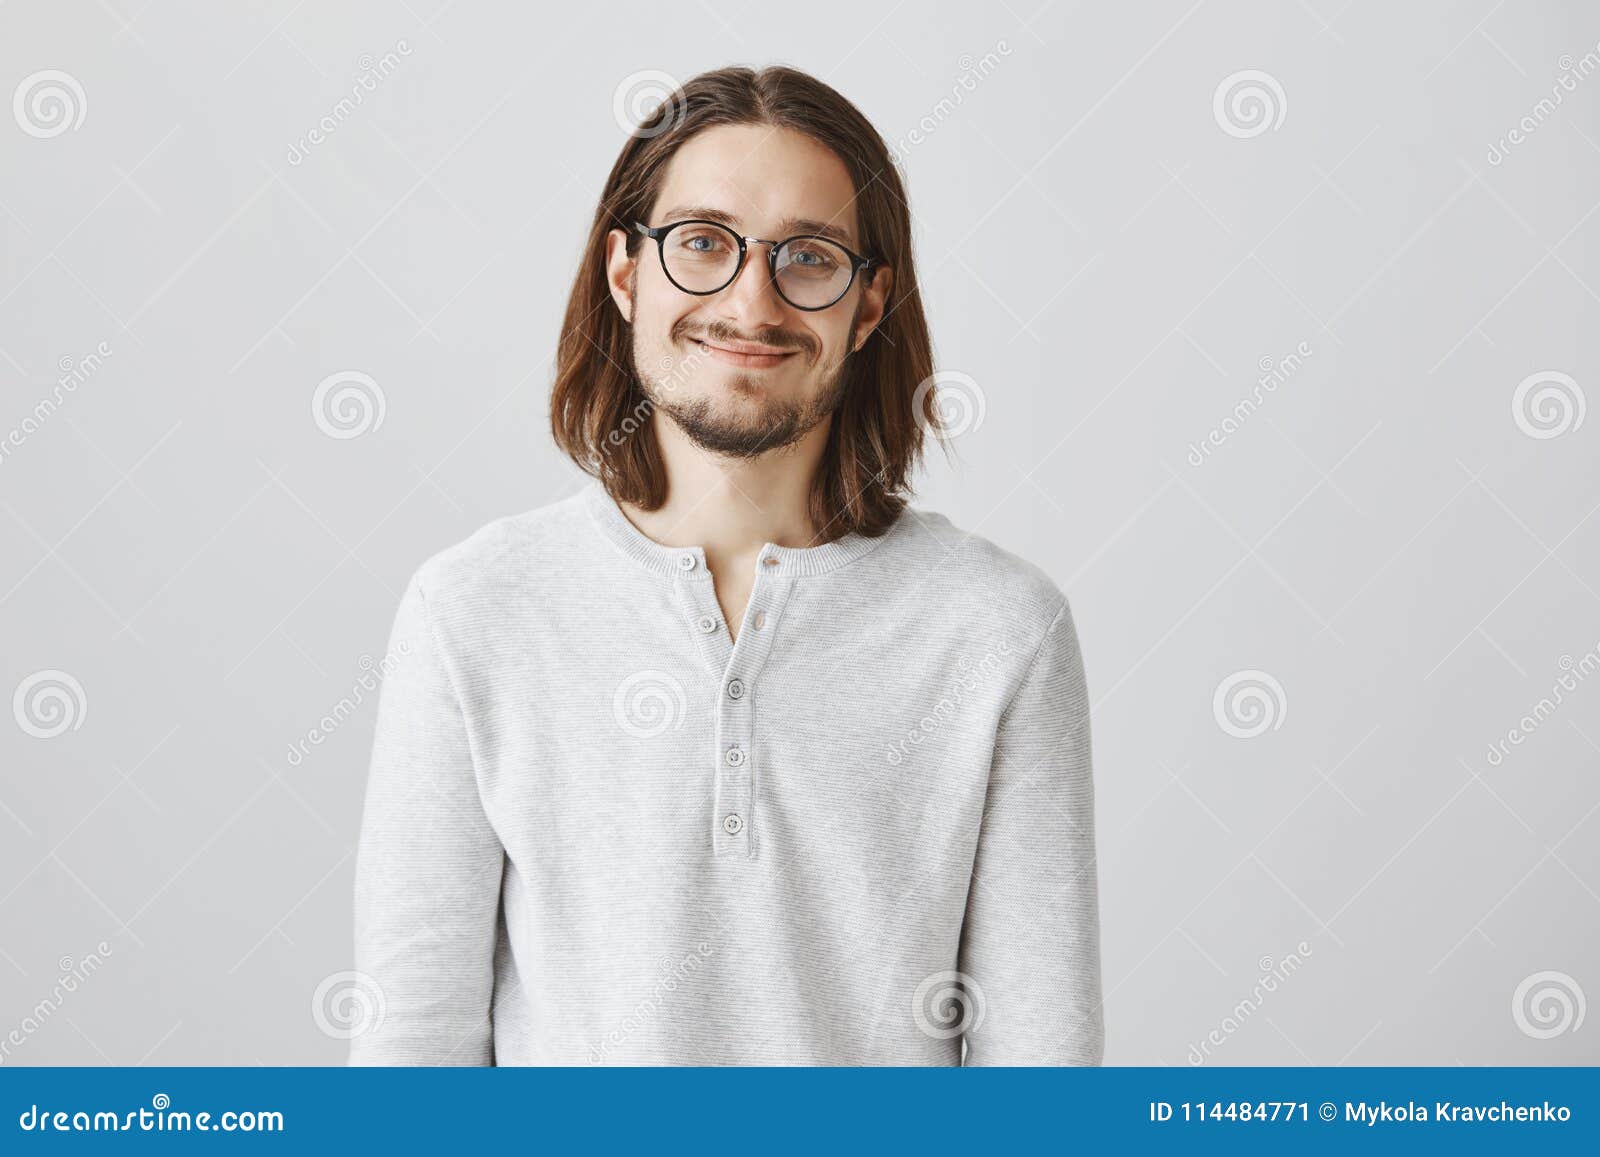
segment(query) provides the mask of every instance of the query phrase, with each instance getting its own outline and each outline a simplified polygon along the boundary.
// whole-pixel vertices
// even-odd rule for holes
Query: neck
[[[813,479],[821,461],[831,423],[826,418],[793,444],[754,458],[728,458],[708,452],[690,442],[672,420],[658,410],[651,416],[668,477],[667,499],[660,509],[646,512],[629,503],[623,509],[639,529],[654,540],[670,546],[700,545],[715,572],[720,562],[740,568],[767,543],[787,547],[818,546],[827,530],[813,525],[809,515],[809,499]]]

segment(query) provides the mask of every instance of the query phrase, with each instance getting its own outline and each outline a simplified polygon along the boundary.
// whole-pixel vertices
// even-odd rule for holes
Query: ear
[[[852,335],[852,353],[857,352],[886,314],[887,305],[893,284],[893,269],[882,265],[874,270],[870,280],[864,284],[862,303]]]
[[[610,293],[625,322],[632,323],[633,301],[631,288],[636,262],[635,258],[629,256],[626,250],[628,234],[620,228],[614,228],[607,233],[606,248],[606,274]]]

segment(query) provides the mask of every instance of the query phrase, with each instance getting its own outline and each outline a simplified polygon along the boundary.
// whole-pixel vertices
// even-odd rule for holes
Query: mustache
[[[801,351],[807,355],[808,360],[815,360],[816,342],[807,335],[777,328],[761,330],[749,335],[740,333],[730,326],[713,322],[701,327],[681,323],[674,327],[673,338],[678,339],[694,338],[714,343],[723,342],[746,342],[757,343],[779,349]]]

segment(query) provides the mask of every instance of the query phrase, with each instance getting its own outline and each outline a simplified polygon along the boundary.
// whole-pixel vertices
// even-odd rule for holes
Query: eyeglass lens
[[[676,226],[663,238],[662,251],[667,273],[680,288],[695,293],[712,293],[730,284],[737,273],[740,251],[739,236],[720,225],[694,222]],[[853,277],[852,259],[842,247],[820,238],[803,237],[787,240],[775,250],[776,285],[784,298],[800,308],[815,308],[831,304],[844,294]]]

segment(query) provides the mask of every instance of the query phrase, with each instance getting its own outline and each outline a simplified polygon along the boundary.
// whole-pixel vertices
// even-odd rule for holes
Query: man
[[[925,427],[938,434],[929,339],[916,287],[905,194],[880,135],[842,95],[798,70],[723,69],[691,79],[630,138],[606,183],[565,320],[551,410],[556,443],[593,477],[573,497],[495,522],[419,567],[400,605],[390,649],[406,656],[383,686],[357,865],[355,947],[371,1013],[352,1041],[352,1064],[1100,1064],[1103,1047],[1088,695],[1068,601],[1045,572],[905,500]]]

